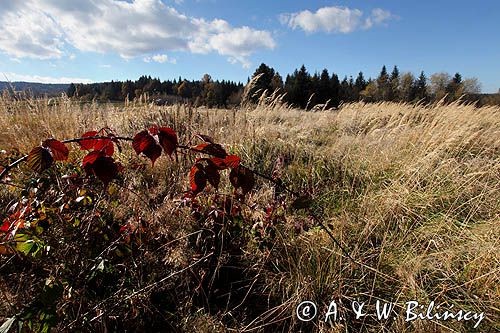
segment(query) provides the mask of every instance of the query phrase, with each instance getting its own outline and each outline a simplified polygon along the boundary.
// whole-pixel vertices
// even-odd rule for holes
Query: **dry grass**
[[[377,300],[436,302],[485,313],[486,317],[479,331],[500,331],[500,108],[457,104],[428,106],[386,103],[370,104],[357,103],[344,105],[338,110],[307,112],[289,108],[276,101],[234,111],[222,110],[194,109],[183,106],[161,107],[150,105],[115,106],[91,104],[79,105],[69,100],[17,102],[4,98],[0,102],[0,149],[18,148],[23,153],[46,137],[67,138],[75,137],[87,130],[108,126],[123,135],[130,135],[153,123],[171,126],[179,132],[182,142],[188,143],[193,133],[208,134],[241,156],[246,164],[263,173],[270,174],[278,156],[285,159],[283,178],[295,189],[312,193],[318,213],[362,266],[352,264],[319,228],[312,228],[298,235],[293,232],[294,223],[311,223],[306,216],[296,212],[287,212],[287,224],[278,227],[274,247],[267,253],[256,251],[250,244],[244,247],[249,268],[257,272],[251,293],[269,306],[268,310],[259,316],[237,322],[229,311],[212,317],[207,314],[184,317],[186,330],[203,322],[209,331],[226,323],[228,329],[248,331],[274,330],[336,332],[354,331],[417,332],[467,332],[471,326],[463,322],[414,321],[408,325],[401,316],[393,322],[378,322],[372,319],[347,321],[330,326],[319,320],[307,325],[299,323],[294,315],[294,307],[303,300],[313,300],[323,308],[333,299],[341,299],[345,304],[354,299],[373,303]],[[122,209],[143,210],[143,216],[164,226],[164,232],[180,236],[190,231],[184,223],[170,216],[174,206],[165,199],[186,188],[185,165],[175,166],[164,159],[155,169],[126,175],[134,189],[153,199],[165,203],[160,209],[149,209],[135,196],[124,194]],[[179,246],[166,254],[165,260],[179,268],[189,265],[189,254]],[[270,186],[263,181],[249,200],[259,204],[267,202],[272,194]],[[133,158],[130,151],[124,151],[120,157],[125,162]],[[13,196],[2,189],[4,198]]]

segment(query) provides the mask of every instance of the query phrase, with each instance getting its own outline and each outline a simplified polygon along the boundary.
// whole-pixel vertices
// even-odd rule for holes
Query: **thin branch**
[[[119,140],[124,141],[133,141],[133,138],[128,137],[114,136],[93,136],[89,137],[83,137],[65,140],[61,141],[63,143],[74,143],[88,140],[103,139]]]
[[[0,174],[0,180],[4,178],[3,177],[7,175],[10,170],[27,159],[28,157],[28,155],[26,155],[22,157],[15,161],[9,165],[4,169],[2,171]]]

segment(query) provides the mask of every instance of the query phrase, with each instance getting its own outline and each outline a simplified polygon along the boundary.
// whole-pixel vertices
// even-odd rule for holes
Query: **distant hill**
[[[0,92],[4,90],[9,90],[11,85],[15,91],[28,91],[32,92],[36,96],[42,96],[46,95],[51,96],[57,96],[64,92],[66,92],[69,84],[51,84],[28,82],[10,82],[0,81]]]

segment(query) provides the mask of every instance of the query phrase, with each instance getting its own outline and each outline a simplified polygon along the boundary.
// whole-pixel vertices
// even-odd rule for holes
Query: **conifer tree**
[[[330,94],[331,89],[330,76],[328,71],[325,67],[321,73],[318,86],[318,102],[321,103],[326,103],[331,97],[329,96]]]
[[[333,73],[330,82],[331,90],[330,97],[332,106],[337,107],[339,106],[341,99],[341,85],[337,74]]]
[[[388,76],[386,67],[385,64],[382,68],[378,78],[377,79],[377,99],[380,100],[387,100],[388,96],[389,86],[389,76]]]
[[[365,89],[367,85],[367,83],[364,77],[363,72],[360,71],[355,81],[355,88],[358,95],[359,95],[359,93]]]
[[[396,65],[394,67],[389,80],[388,93],[388,100],[393,101],[398,99],[400,94],[399,93],[400,77],[399,70]]]
[[[417,99],[426,101],[428,100],[427,87],[427,79],[425,75],[424,71],[421,71],[416,83],[416,97]]]

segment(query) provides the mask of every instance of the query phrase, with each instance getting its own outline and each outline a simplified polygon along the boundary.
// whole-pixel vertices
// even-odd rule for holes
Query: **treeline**
[[[140,99],[152,100],[159,104],[170,104],[178,102],[191,102],[198,106],[203,105],[210,107],[227,107],[240,104],[241,99],[241,95],[243,91],[243,84],[225,80],[219,81],[220,80],[213,81],[210,75],[205,74],[201,80],[193,81],[189,81],[180,77],[178,79],[162,81],[158,78],[153,78],[150,76],[141,76],[137,81],[115,81],[99,83],[85,84],[70,84],[67,90],[68,97],[75,97],[86,100],[117,101]]]
[[[409,72],[401,73],[396,65],[389,74],[385,64],[376,78],[366,78],[361,71],[355,78],[344,76],[342,79],[336,74],[324,69],[319,73],[310,74],[304,65],[290,74],[283,80],[282,76],[271,67],[263,63],[256,70],[252,76],[251,89],[245,95],[253,102],[257,102],[264,92],[284,95],[283,99],[290,104],[302,108],[309,109],[318,104],[336,107],[343,103],[363,100],[368,102],[387,101],[415,103],[414,102],[430,103],[437,101],[451,102],[461,98],[470,102],[478,102],[479,105],[494,104],[500,105],[500,94],[481,94],[479,81],[475,78],[464,78],[457,72],[453,77],[446,73],[435,73],[429,77],[422,71],[417,77]],[[178,102],[187,102],[196,106],[221,107],[231,107],[241,103],[244,90],[243,84],[230,81],[214,81],[208,73],[199,80],[189,81],[185,79],[161,81],[150,76],[143,76],[135,81],[117,81],[89,84],[71,84],[66,92],[68,96],[87,100],[118,101],[144,99],[161,104],[172,104]]]
[[[476,78],[463,79],[458,72],[452,77],[446,73],[435,73],[428,78],[423,71],[416,78],[411,72],[401,73],[396,65],[389,74],[385,65],[383,66],[378,77],[374,79],[370,78],[366,79],[363,73],[359,72],[356,78],[344,76],[341,80],[336,73],[330,74],[326,68],[321,73],[317,72],[311,75],[304,66],[287,76],[284,82],[279,73],[265,64],[261,64],[252,76],[256,78],[250,95],[252,100],[257,101],[264,91],[271,92],[278,90],[285,94],[285,101],[301,108],[310,108],[315,105],[320,104],[336,107],[341,103],[363,100],[369,102],[383,101],[406,102],[421,102],[425,103],[443,100],[447,102],[452,102],[465,95],[465,99],[469,101],[480,101],[483,97],[480,93],[480,84]]]

